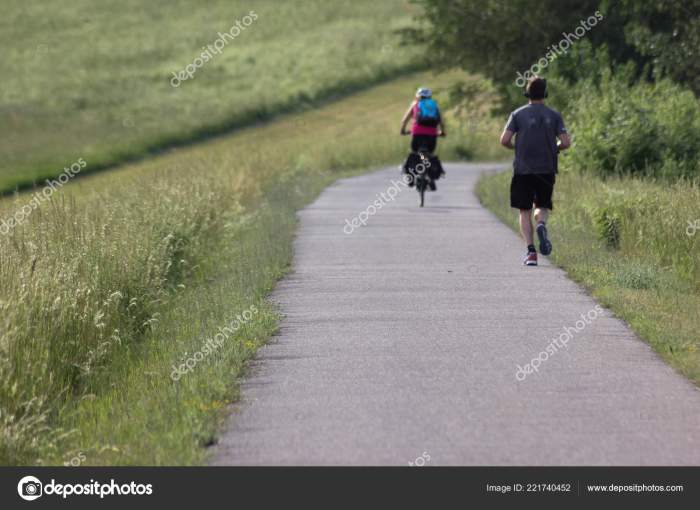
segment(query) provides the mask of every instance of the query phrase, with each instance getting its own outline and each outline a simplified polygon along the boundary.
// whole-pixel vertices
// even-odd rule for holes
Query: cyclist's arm
[[[446,136],[446,127],[442,115],[440,115],[440,118],[438,126],[440,135],[442,136]]]
[[[506,128],[503,132],[501,136],[500,141],[501,145],[511,150],[515,148],[513,144],[513,140],[514,132]]]
[[[401,125],[401,134],[404,134],[406,131],[406,126],[408,122],[412,117],[413,113],[413,109],[415,104],[413,101],[403,117]]]

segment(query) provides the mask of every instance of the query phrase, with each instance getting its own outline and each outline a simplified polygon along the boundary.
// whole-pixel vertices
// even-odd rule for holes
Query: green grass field
[[[290,110],[303,108],[354,89],[367,87],[422,65],[412,49],[400,46],[396,30],[409,25],[417,8],[404,0],[342,2],[321,0],[299,2],[220,0],[193,2],[182,0],[125,0],[46,2],[1,0],[0,41],[5,72],[0,97],[0,193],[55,176],[81,156],[88,163],[85,173],[162,148],[193,141]],[[219,37],[252,10],[258,17],[178,88],[171,87],[172,72],[181,70]]]
[[[396,30],[412,25],[418,7],[404,0],[342,2],[314,0],[300,2],[217,0],[201,3],[172,0],[43,3],[1,0],[0,42],[8,72],[0,93],[0,193],[41,184],[80,158],[88,162],[83,174],[33,210],[22,224],[5,232],[2,222],[27,206],[33,195],[28,191],[0,198],[0,465],[59,465],[76,460],[85,465],[183,465],[203,463],[237,390],[246,362],[277,329],[278,316],[265,297],[290,267],[297,211],[334,180],[388,164],[399,166],[407,151],[408,139],[398,136],[399,122],[418,85],[432,86],[447,115],[449,138],[439,141],[441,159],[495,160],[511,156],[496,143],[503,120],[491,117],[495,89],[480,77],[453,71],[437,75],[415,71],[423,66],[414,48],[400,46]],[[555,211],[550,222],[555,249],[552,259],[623,319],[676,369],[700,385],[700,234],[687,235],[688,222],[699,221],[699,186],[684,182],[673,185],[629,178],[606,180],[564,171],[558,180]],[[253,9],[258,18],[188,80],[172,88],[171,77]],[[477,189],[482,202],[512,227],[516,216],[508,206],[508,173],[481,178]],[[248,310],[256,310],[215,349],[204,343]],[[450,105],[450,87],[459,82],[475,94],[466,105]],[[201,352],[206,352],[190,371],[173,380],[173,369]]]
[[[276,328],[276,312],[265,303],[265,296],[289,265],[296,211],[335,179],[382,164],[400,164],[407,151],[408,139],[398,136],[400,119],[418,84],[431,84],[443,105],[448,84],[467,78],[459,72],[439,76],[411,75],[312,111],[297,114],[138,163],[75,181],[58,192],[0,241],[0,432],[0,464],[58,464],[85,456],[84,464],[195,464],[203,461],[228,403],[235,399],[235,385],[248,359]],[[202,343],[233,317],[255,305],[260,312],[177,383],[170,378],[173,367],[202,349]],[[483,129],[461,135],[455,125],[439,152],[449,159],[460,149],[484,158],[493,158],[498,127],[486,117],[478,119]],[[4,217],[23,206],[30,195],[0,200],[0,214]]]
[[[598,299],[623,319],[666,360],[681,373],[700,386],[700,233],[688,235],[688,226],[699,219],[700,188],[695,184],[684,182],[673,184],[633,178],[619,178],[603,181],[598,177],[563,171],[557,178],[554,211],[548,223],[555,249],[551,257],[552,261],[565,269],[572,278],[581,283]],[[477,192],[482,202],[512,228],[517,229],[517,213],[509,207],[509,185],[511,171],[481,178]]]

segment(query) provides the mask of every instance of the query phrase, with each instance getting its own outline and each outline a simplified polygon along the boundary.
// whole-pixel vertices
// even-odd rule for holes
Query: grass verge
[[[555,194],[555,209],[548,224],[555,247],[551,259],[618,316],[628,322],[632,329],[672,366],[695,383],[700,386],[700,254],[700,233],[688,235],[688,227],[700,217],[700,190],[697,184],[682,181],[674,185],[633,178],[616,178],[603,181],[598,177],[565,171],[558,176]],[[511,171],[481,177],[477,187],[477,193],[482,203],[513,229],[517,230],[517,215],[509,206],[509,186]]]

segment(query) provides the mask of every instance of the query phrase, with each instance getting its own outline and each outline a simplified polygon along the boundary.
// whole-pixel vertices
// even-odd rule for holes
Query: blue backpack
[[[431,98],[424,98],[419,101],[417,110],[416,121],[418,125],[429,127],[436,127],[440,121],[440,112],[437,103]]]

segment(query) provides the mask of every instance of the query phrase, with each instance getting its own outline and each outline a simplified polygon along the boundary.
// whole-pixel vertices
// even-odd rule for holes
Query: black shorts
[[[434,153],[436,148],[437,142],[437,136],[421,135],[413,135],[411,142],[411,151],[418,152],[423,146],[429,153]]]
[[[555,181],[555,174],[516,174],[512,177],[510,192],[511,207],[526,210],[532,209],[533,205],[539,208],[553,209],[552,197]]]

